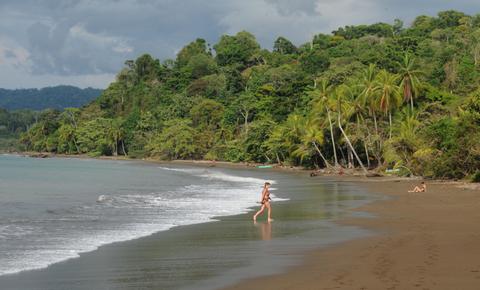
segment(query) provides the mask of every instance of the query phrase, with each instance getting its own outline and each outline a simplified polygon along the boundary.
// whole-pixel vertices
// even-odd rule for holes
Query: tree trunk
[[[347,135],[343,129],[341,123],[340,115],[339,113],[338,120],[338,124],[339,128],[343,135],[350,149],[353,153],[357,160],[357,161],[363,170],[365,174],[368,174],[368,172],[363,163],[360,159],[358,155],[352,145]]]
[[[342,161],[342,165],[343,167],[346,163],[346,159],[345,157],[344,150],[342,148],[338,148],[340,149],[340,154],[341,152],[343,163]]]
[[[367,140],[370,145],[371,141],[371,135],[367,124],[365,122],[365,126],[367,134],[367,135],[363,141],[364,141],[365,153],[366,153],[367,163],[367,168],[370,169],[371,167],[371,163],[369,157],[367,142]]]
[[[281,161],[279,157],[278,153],[275,153],[277,161],[278,164],[281,165]]]
[[[414,108],[413,97],[413,93],[410,97],[411,112],[413,113]]]
[[[354,159],[351,149],[348,148],[347,153],[348,151],[348,168],[350,169],[354,169],[354,162],[353,158]]]
[[[125,147],[124,141],[122,138],[121,142],[122,146],[122,149],[124,156],[128,156],[126,152]]]
[[[392,137],[392,120],[391,111],[389,111],[389,139],[393,138]]]
[[[370,162],[369,157],[368,150],[366,142],[364,142],[364,146],[367,162],[367,168],[370,168]]]
[[[315,141],[312,141],[312,143],[314,147],[321,157],[325,164],[327,168],[330,168],[331,166],[322,153]]]
[[[245,133],[248,133],[248,120],[249,112],[247,111],[244,112],[246,113],[241,112],[242,116],[244,117],[244,121]]]
[[[331,138],[332,143],[332,147],[334,155],[335,167],[337,167],[339,166],[338,161],[336,150],[334,134],[333,133],[333,127],[331,119],[330,111],[327,106],[326,108],[327,110],[327,114],[329,122]]]
[[[269,163],[271,162],[271,159],[267,156],[269,155],[265,154],[264,155]]]

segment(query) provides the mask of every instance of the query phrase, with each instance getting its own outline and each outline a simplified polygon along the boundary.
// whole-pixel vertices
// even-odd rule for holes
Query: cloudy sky
[[[80,0],[0,0],[0,88],[26,88],[68,84],[84,87],[106,87],[126,60],[134,58],[143,53],[149,53],[161,59],[173,58],[182,46],[198,37],[204,38],[213,45],[222,34],[233,34],[244,29],[254,33],[263,47],[271,49],[275,37],[285,36],[297,44],[306,43],[315,33],[330,32],[340,26],[366,23],[385,22],[392,23],[395,18],[401,18],[407,25],[419,14],[435,15],[440,10],[455,9],[471,14],[480,13],[480,1],[475,0],[309,0]]]

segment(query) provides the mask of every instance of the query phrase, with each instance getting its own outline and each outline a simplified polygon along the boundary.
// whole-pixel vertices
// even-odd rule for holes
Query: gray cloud
[[[284,15],[299,14],[304,14],[312,16],[318,14],[316,10],[317,2],[319,1],[313,0],[298,0],[294,1],[286,0],[265,0],[266,2],[274,5],[280,14]]]
[[[201,37],[214,44],[223,33],[235,33],[241,30],[247,30],[255,34],[263,47],[270,48],[276,37],[283,36],[298,44],[308,41],[315,33],[332,31],[340,26],[383,21],[392,22],[396,17],[411,22],[415,16],[422,14],[435,15],[439,10],[455,9],[474,14],[480,11],[480,2],[461,0],[454,1],[438,0],[415,1],[411,0],[244,0],[105,0],[101,1],[87,0],[1,0],[0,5],[0,87],[25,87],[56,84],[60,82],[75,84],[80,86],[99,85],[105,86],[122,66],[125,60],[133,58],[143,53],[149,53],[161,59],[171,58],[188,42]]]

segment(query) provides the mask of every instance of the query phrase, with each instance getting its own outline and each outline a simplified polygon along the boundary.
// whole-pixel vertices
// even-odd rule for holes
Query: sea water
[[[102,245],[139,238],[177,226],[201,223],[211,221],[217,216],[235,215],[246,212],[248,208],[257,205],[264,179],[227,174],[214,168],[174,168],[169,166],[121,161],[57,158],[39,159],[10,155],[0,155],[0,276],[28,270],[44,268],[54,263],[78,257],[80,253],[92,251]]]

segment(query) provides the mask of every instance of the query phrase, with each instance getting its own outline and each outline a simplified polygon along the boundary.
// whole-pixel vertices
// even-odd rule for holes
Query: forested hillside
[[[9,110],[29,109],[34,110],[43,110],[49,108],[62,110],[61,109],[72,107],[80,107],[88,103],[96,98],[101,94],[102,90],[90,88],[82,89],[72,86],[58,86],[54,87],[48,87],[40,89],[18,89],[12,90],[4,89],[0,89],[0,107]]]
[[[28,150],[57,152],[74,154],[148,156],[166,159],[211,159],[233,161],[248,161],[317,167],[393,168],[400,174],[411,174],[445,178],[460,178],[472,176],[480,167],[480,15],[471,16],[455,11],[444,11],[435,17],[419,16],[407,29],[399,19],[392,24],[383,23],[343,27],[329,34],[318,34],[309,42],[297,47],[286,38],[280,37],[275,41],[272,51],[261,48],[252,34],[242,31],[235,35],[224,35],[211,47],[200,38],[182,48],[175,60],[160,61],[147,54],[127,62],[116,78],[99,98],[84,109],[70,109],[63,112],[45,111],[38,121],[21,139]]]

